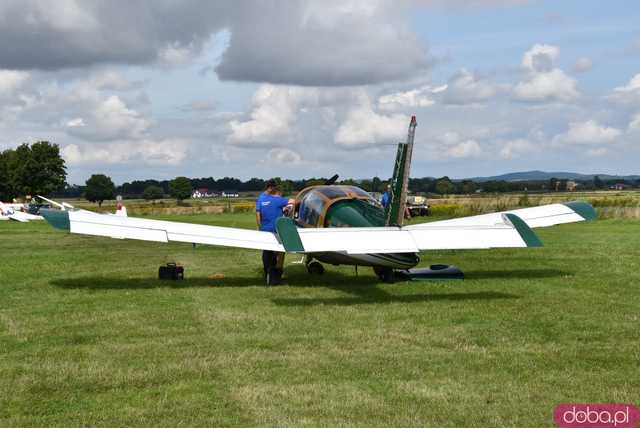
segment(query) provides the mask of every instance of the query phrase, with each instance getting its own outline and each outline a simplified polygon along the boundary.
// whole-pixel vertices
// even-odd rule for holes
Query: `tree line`
[[[233,177],[213,178],[196,178],[178,177],[172,180],[136,180],[116,186],[111,178],[103,174],[94,174],[82,185],[66,185],[67,173],[65,163],[61,156],[58,145],[45,141],[41,141],[31,144],[22,144],[16,148],[0,152],[0,200],[10,200],[14,198],[22,198],[28,195],[42,195],[58,197],[77,198],[83,197],[90,201],[101,203],[105,200],[114,199],[117,194],[127,198],[161,199],[168,195],[178,200],[189,199],[193,190],[206,188],[210,192],[234,191],[239,192],[258,192],[263,190],[267,180],[255,177],[245,181]],[[409,188],[412,193],[453,194],[470,194],[479,191],[492,193],[515,192],[540,192],[569,190],[577,181],[579,190],[605,189],[620,183],[630,187],[640,187],[640,181],[604,180],[597,176],[590,180],[566,180],[553,178],[539,181],[496,181],[476,182],[469,180],[453,180],[446,176],[438,178],[427,177],[410,179]],[[295,180],[273,177],[285,194],[290,194],[299,191],[306,187],[325,183],[328,179],[323,177]],[[361,180],[347,179],[336,182],[340,184],[358,186],[369,192],[384,192],[389,179],[374,178]]]
[[[188,199],[195,189],[206,189],[210,192],[232,191],[237,192],[258,192],[263,190],[267,180],[255,178],[244,181],[229,177],[217,179],[211,177],[190,179],[186,177],[178,177],[172,180],[138,180],[115,186],[109,177],[99,174],[91,177],[84,186],[69,186],[58,196],[69,197],[84,197],[89,200],[100,203],[104,200],[113,199],[117,193],[125,198],[143,198],[149,200],[155,200],[169,196],[178,200]],[[410,192],[425,194],[472,194],[478,192],[495,193],[569,191],[575,182],[571,180],[551,178],[550,180],[528,181],[495,181],[475,182],[471,180],[453,180],[446,176],[438,178],[412,178],[409,182]],[[277,182],[285,194],[295,193],[309,186],[324,184],[328,179],[323,177],[300,180],[283,179],[276,177],[272,179]],[[347,179],[337,182],[337,184],[358,186],[369,192],[384,192],[389,181],[374,176],[374,178],[361,180]],[[593,180],[577,181],[580,190],[590,190],[605,189],[622,182],[630,187],[639,186],[640,182],[628,182],[624,180],[602,180],[596,175]]]
[[[65,188],[66,176],[67,176],[65,163],[61,156],[58,145],[43,141],[30,144],[23,144],[14,149],[10,149],[0,152],[0,200],[11,200],[15,198],[21,198],[27,195],[48,195]]]

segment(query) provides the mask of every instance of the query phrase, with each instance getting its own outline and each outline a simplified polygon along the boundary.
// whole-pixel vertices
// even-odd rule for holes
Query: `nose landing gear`
[[[373,268],[374,272],[382,282],[387,283],[391,283],[395,282],[396,276],[395,271],[391,268],[379,267],[375,267]]]

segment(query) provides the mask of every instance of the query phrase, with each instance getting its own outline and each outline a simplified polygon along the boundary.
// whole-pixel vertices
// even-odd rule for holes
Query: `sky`
[[[4,0],[0,5],[0,151],[27,142],[46,140],[59,145],[68,168],[68,183],[82,184],[92,173],[106,173],[117,183],[139,179],[169,179],[182,174],[189,177],[304,178],[334,175],[358,178],[391,176],[396,143],[405,140],[411,115],[418,117],[412,175],[461,178],[527,170],[623,174],[640,174],[640,5],[637,1],[435,0],[238,0],[230,3],[205,0],[124,1],[62,0]]]

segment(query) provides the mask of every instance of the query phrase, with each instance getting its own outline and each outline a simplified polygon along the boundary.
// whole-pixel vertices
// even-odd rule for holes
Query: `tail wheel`
[[[391,283],[395,282],[395,273],[393,269],[389,268],[377,267],[373,267],[375,273],[381,281],[387,283]]]
[[[322,275],[325,271],[324,267],[320,262],[316,261],[313,261],[307,264],[307,266],[308,273],[309,273],[313,275]]]

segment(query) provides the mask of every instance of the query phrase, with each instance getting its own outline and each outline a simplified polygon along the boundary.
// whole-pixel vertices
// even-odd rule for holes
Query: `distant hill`
[[[640,175],[635,175],[621,176],[605,174],[585,174],[570,172],[548,172],[535,170],[533,171],[517,172],[487,177],[474,177],[469,179],[476,182],[497,181],[517,182],[518,181],[546,181],[552,178],[572,180],[578,180],[587,181],[592,180],[597,175],[603,180],[635,180],[640,179]]]

